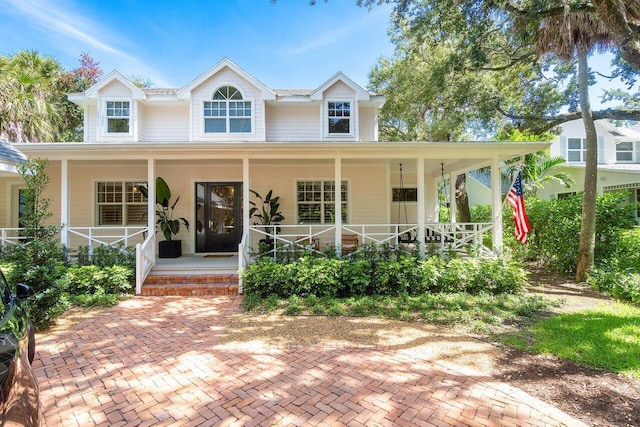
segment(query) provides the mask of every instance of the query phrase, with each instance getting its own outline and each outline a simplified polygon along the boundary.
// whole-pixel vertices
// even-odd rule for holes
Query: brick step
[[[205,274],[203,275],[151,275],[146,278],[141,290],[141,295],[150,296],[205,296],[238,295],[238,274]]]

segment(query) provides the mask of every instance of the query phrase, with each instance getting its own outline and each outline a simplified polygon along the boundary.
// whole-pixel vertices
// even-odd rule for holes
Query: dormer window
[[[225,86],[216,90],[211,101],[204,101],[204,129],[205,133],[251,133],[252,106],[250,101],[245,101],[240,91],[234,87],[230,86]]]
[[[107,133],[123,133],[128,134],[130,131],[130,114],[131,110],[129,101],[106,101],[106,123]]]
[[[328,131],[329,135],[340,135],[351,134],[352,130],[351,119],[351,101],[330,101],[328,104]]]

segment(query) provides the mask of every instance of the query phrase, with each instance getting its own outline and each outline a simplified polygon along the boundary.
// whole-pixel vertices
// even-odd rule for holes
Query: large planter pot
[[[182,256],[181,245],[181,240],[174,240],[166,241],[159,241],[159,258],[176,258]]]

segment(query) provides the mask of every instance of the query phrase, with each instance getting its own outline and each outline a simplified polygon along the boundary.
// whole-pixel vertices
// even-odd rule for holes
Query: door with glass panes
[[[242,231],[241,203],[242,183],[231,183],[199,182],[195,184],[196,199],[195,214],[196,252],[235,252],[241,239]]]

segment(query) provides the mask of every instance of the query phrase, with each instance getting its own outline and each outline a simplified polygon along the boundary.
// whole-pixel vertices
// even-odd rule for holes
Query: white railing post
[[[88,240],[89,238],[88,247],[88,252],[90,256],[93,254],[93,228],[89,228],[89,229],[88,236],[89,234]]]

